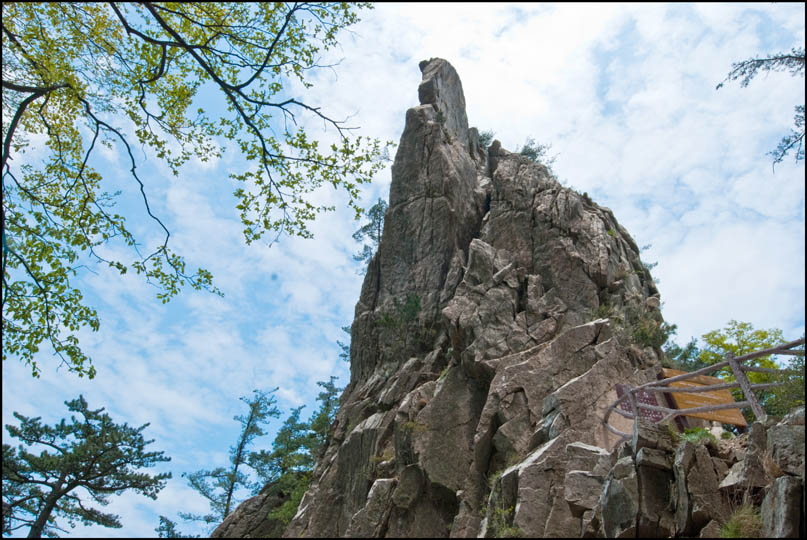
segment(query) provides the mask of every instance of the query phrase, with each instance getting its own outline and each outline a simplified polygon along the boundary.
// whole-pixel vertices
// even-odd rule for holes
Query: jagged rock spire
[[[432,105],[440,118],[442,118],[444,126],[450,134],[463,144],[467,144],[469,127],[466,112],[466,106],[461,82],[455,69],[447,61],[440,58],[433,58],[421,62],[419,66],[422,73],[423,79],[418,88],[418,96],[421,105]]]
[[[598,421],[615,397],[615,383],[646,382],[658,372],[658,347],[631,344],[631,333],[613,322],[642,316],[651,326],[662,322],[659,312],[648,309],[646,299],[658,293],[639,258],[635,243],[609,210],[557,182],[542,165],[501,148],[479,149],[476,129],[468,127],[462,86],[454,68],[442,58],[421,62],[420,104],[409,109],[392,170],[389,205],[379,249],[369,264],[352,325],[351,376],[327,446],[314,471],[312,483],[285,535],[289,537],[377,536],[430,537],[492,535],[501,523],[480,517],[482,510],[504,500],[508,514],[498,516],[527,536],[577,536],[584,518],[563,497],[564,474],[576,463],[574,443],[607,447],[614,441]],[[492,495],[490,480],[504,471],[501,481]]]

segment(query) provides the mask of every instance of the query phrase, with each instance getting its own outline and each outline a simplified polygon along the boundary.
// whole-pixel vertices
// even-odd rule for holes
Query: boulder
[[[763,467],[762,460],[767,444],[766,426],[759,422],[754,422],[751,426],[747,435],[747,444],[743,460],[734,464],[719,485],[720,489],[730,492],[752,488],[761,488],[767,485],[768,480]]]
[[[786,415],[782,420],[781,424],[788,425],[798,425],[805,426],[805,406],[801,406],[796,408]]]
[[[770,427],[767,432],[766,458],[773,460],[781,471],[791,475],[804,476],[805,466],[805,425],[789,424],[782,423]]]
[[[638,453],[642,448],[656,449],[663,452],[672,452],[676,447],[676,443],[670,430],[665,424],[656,423],[640,418],[635,424],[632,442],[632,447],[634,454]]]
[[[699,534],[699,538],[719,538],[721,531],[721,524],[716,520],[712,520],[701,530]]]
[[[638,467],[646,467],[658,469],[665,471],[672,471],[671,455],[667,452],[660,450],[653,449],[648,447],[643,447],[636,453],[636,463]]]
[[[729,516],[729,510],[726,500],[721,494],[718,486],[720,480],[709,452],[704,444],[699,444],[694,447],[694,454],[689,469],[686,474],[686,488],[688,492],[688,498],[689,507],[688,511],[690,523],[693,531],[700,531],[712,518],[724,522]]]
[[[599,504],[604,478],[586,471],[573,470],[566,473],[564,480],[564,498],[569,504],[573,514],[581,517],[586,510],[593,510]]]
[[[674,476],[667,455],[660,451],[655,451],[659,455],[651,456],[654,451],[648,448],[642,448],[636,458],[639,495],[638,499],[637,536],[651,538],[660,538],[672,536],[675,530],[675,521],[672,509],[673,482]]]
[[[423,473],[417,465],[408,465],[400,474],[400,479],[392,497],[393,503],[400,508],[407,509],[419,498],[423,490]]]
[[[613,466],[616,460],[616,455],[602,448],[584,443],[579,441],[576,441],[566,446],[566,453],[568,457],[568,468],[571,470],[579,470],[588,471],[597,476],[604,478]]]

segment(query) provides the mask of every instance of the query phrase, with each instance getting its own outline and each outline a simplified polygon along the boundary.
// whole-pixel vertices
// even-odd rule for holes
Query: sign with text
[[[677,409],[685,409],[712,405],[733,404],[735,400],[728,388],[710,391],[694,393],[682,392],[670,393]],[[739,409],[723,409],[721,410],[695,413],[688,416],[729,424],[746,427],[747,423]],[[719,378],[700,375],[689,379],[675,382],[668,384],[673,388],[694,388],[722,384],[726,382]],[[688,372],[663,367],[663,374],[665,378],[669,378],[687,373]]]
[[[636,394],[636,399],[639,404],[643,404],[655,406],[659,406],[655,396],[651,393],[645,390],[639,390]],[[654,422],[658,422],[664,417],[664,413],[660,411],[650,410],[639,407],[639,417],[648,419]],[[622,384],[616,384],[617,397],[621,397],[626,394],[630,387]],[[627,412],[633,412],[629,401],[626,399],[621,401],[619,405],[621,409]]]

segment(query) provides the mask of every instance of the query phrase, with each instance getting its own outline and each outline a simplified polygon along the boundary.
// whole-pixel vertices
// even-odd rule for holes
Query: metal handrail
[[[804,350],[790,350],[797,346],[805,344],[805,337],[770,348],[735,357],[730,352],[725,356],[725,360],[692,372],[656,381],[651,381],[635,387],[628,387],[627,391],[607,408],[602,422],[608,430],[620,436],[619,444],[631,437],[631,434],[625,433],[607,423],[611,413],[615,412],[623,417],[632,418],[636,422],[638,410],[642,409],[667,413],[659,422],[663,423],[680,416],[685,416],[689,414],[727,409],[742,409],[751,408],[759,419],[764,421],[767,416],[756,397],[754,390],[779,386],[786,383],[769,383],[751,384],[745,374],[745,371],[769,373],[796,373],[796,370],[761,368],[740,365],[744,361],[764,356],[777,354],[804,355]],[[702,406],[685,409],[676,409],[639,403],[635,394],[640,390],[668,393],[678,392],[693,393],[705,392],[711,390],[725,389],[739,387],[745,398],[744,401],[727,404]],[[735,376],[736,382],[688,388],[666,388],[669,384],[693,378],[716,370],[728,365]],[[631,406],[631,412],[619,408],[620,403],[627,399]]]

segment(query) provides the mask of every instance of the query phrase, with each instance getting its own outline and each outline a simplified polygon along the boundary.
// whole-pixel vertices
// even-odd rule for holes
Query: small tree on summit
[[[353,233],[353,237],[355,241],[362,242],[369,239],[370,245],[364,244],[362,250],[353,256],[354,260],[361,262],[370,260],[377,250],[379,245],[384,223],[385,214],[388,207],[387,202],[380,197],[377,202],[365,212],[365,216],[371,221]]]
[[[71,424],[64,420],[52,427],[41,424],[41,417],[29,418],[17,413],[12,413],[20,422],[20,426],[6,425],[9,436],[20,439],[27,446],[45,447],[37,456],[21,445],[17,449],[3,443],[2,485],[3,489],[3,534],[10,534],[22,527],[29,527],[28,538],[55,537],[57,531],[64,531],[55,521],[56,517],[66,517],[71,527],[77,522],[115,528],[122,528],[119,517],[88,506],[80,487],[89,494],[93,501],[103,506],[108,504],[110,495],[132,490],[154,499],[172,474],[163,473],[153,476],[137,471],[143,467],[152,467],[158,462],[171,461],[160,452],[146,452],[145,447],[154,441],[144,439],[142,432],[149,424],[136,428],[115,424],[103,408],[91,411],[82,395],[66,403],[69,410],[80,414],[79,418],[71,415]]]
[[[525,143],[519,151],[518,153],[534,162],[543,164],[546,168],[548,172],[553,178],[557,179],[557,175],[553,169],[553,166],[557,158],[557,154],[551,157],[547,154],[551,148],[551,144],[546,144],[536,143],[533,137],[527,137]]]
[[[536,143],[533,137],[528,137],[519,152],[519,154],[528,158],[533,161],[541,163],[545,165],[550,170],[555,161],[556,156],[549,158],[547,154],[551,147],[551,144],[544,144]]]
[[[491,130],[486,130],[479,133],[479,146],[484,149],[488,148],[492,142],[495,135],[495,132]]]

